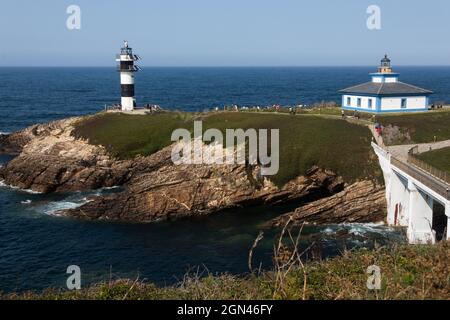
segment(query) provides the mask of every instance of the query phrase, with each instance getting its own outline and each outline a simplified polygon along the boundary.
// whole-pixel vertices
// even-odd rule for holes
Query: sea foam
[[[4,180],[0,180],[0,187],[3,187],[11,189],[18,191],[24,192],[32,194],[41,194],[41,192],[36,191],[29,189],[22,189],[18,187],[10,185],[5,183]]]

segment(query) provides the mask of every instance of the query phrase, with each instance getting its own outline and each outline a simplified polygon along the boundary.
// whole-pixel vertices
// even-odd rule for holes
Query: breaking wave
[[[93,201],[86,198],[83,198],[79,200],[73,199],[75,200],[71,200],[65,199],[67,200],[56,201],[50,202],[43,206],[39,210],[48,215],[54,216],[58,216],[62,215],[60,214],[63,210],[74,209],[83,205],[91,201]]]
[[[98,189],[88,192],[77,192],[69,195],[63,199],[55,201],[48,202],[43,205],[36,208],[38,212],[53,216],[61,216],[61,212],[65,210],[77,208],[87,203],[93,201],[97,197],[105,195],[115,191],[121,187],[116,186],[114,187],[107,187]]]
[[[322,230],[322,234],[331,235],[337,234],[341,232],[345,232],[351,235],[360,236],[365,236],[371,234],[377,234],[384,235],[396,232],[395,228],[389,227],[383,222],[379,222],[375,223],[345,223],[327,226],[326,228]]]
[[[0,180],[0,187],[8,188],[11,189],[18,191],[24,192],[32,194],[43,194],[40,192],[29,189],[22,189],[18,187],[6,184],[4,181],[5,180]]]

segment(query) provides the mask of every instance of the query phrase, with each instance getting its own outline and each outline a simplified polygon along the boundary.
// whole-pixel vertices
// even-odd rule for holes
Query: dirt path
[[[450,140],[444,140],[446,141],[442,141],[434,143],[413,144],[407,145],[399,145],[391,146],[387,147],[388,151],[395,157],[402,161],[407,161],[408,155],[408,151],[412,148],[416,146],[418,146],[418,153],[421,153],[433,150],[441,149],[443,148],[450,147]]]

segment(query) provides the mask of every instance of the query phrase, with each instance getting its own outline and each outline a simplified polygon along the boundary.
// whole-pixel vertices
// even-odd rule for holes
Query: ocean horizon
[[[169,110],[200,111],[236,104],[240,106],[291,105],[309,105],[323,101],[340,103],[340,89],[369,81],[369,74],[377,69],[373,66],[365,67],[171,67],[145,67],[136,76],[135,95],[138,105],[157,104]],[[0,86],[0,113],[9,115],[0,119],[0,131],[7,132],[18,130],[30,125],[71,116],[89,114],[103,110],[105,106],[120,102],[120,90],[119,75],[115,67],[0,67],[0,76],[3,80]],[[448,67],[396,67],[395,71],[400,73],[400,81],[410,83],[433,91],[429,102],[450,102],[450,66]]]

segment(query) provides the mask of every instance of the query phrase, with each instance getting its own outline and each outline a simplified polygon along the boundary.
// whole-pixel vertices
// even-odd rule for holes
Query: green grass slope
[[[248,113],[222,112],[207,114],[179,113],[164,113],[152,115],[127,115],[110,113],[93,116],[86,119],[77,124],[74,134],[78,137],[86,138],[91,143],[105,146],[114,156],[120,159],[132,158],[138,155],[148,155],[170,144],[170,137],[173,130],[177,128],[186,128],[193,131],[193,119],[203,120],[203,130],[210,128],[217,128],[223,132],[227,129],[280,129],[280,171],[271,179],[280,186],[293,178],[304,173],[314,165],[331,170],[342,176],[349,182],[363,178],[379,179],[380,175],[377,159],[370,146],[371,135],[368,129],[364,126],[349,123],[340,119],[317,116],[310,116],[264,113]]]
[[[450,173],[450,147],[446,148],[431,151],[417,155],[418,158],[436,168],[446,172]]]
[[[450,139],[450,111],[443,110],[445,111],[431,111],[424,113],[401,114],[377,116],[377,121],[381,123],[384,127],[390,125],[399,127],[400,131],[403,136],[399,136],[396,140],[394,137],[392,144],[403,144],[422,143],[433,142],[436,137],[437,141],[447,140]],[[410,139],[404,139],[405,133],[409,134]]]
[[[191,128],[194,114],[174,112],[172,113],[161,113],[150,116],[140,115],[130,115],[118,113],[103,113],[88,117],[84,119],[77,124],[73,134],[77,137],[86,139],[92,144],[104,146],[113,156],[119,159],[129,159],[139,155],[149,155],[171,144],[170,138],[172,131],[178,128]]]

